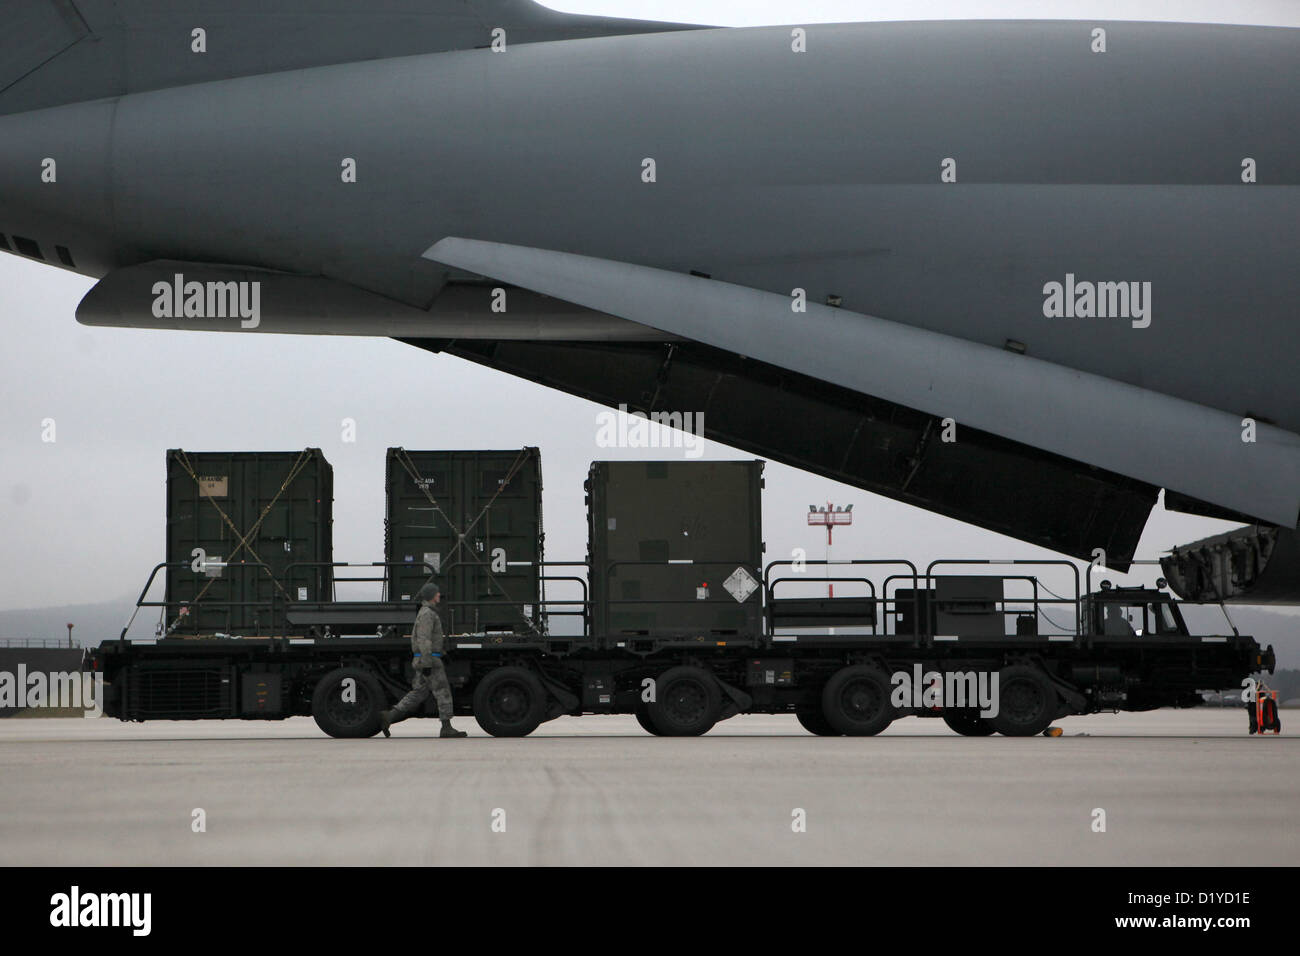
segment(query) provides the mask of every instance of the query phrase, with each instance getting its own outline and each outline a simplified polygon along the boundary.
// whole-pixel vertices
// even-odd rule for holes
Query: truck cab
[[[1168,593],[1158,589],[1139,587],[1108,587],[1103,583],[1102,589],[1084,596],[1081,603],[1084,616],[1084,632],[1091,635],[1116,637],[1154,635],[1188,635],[1188,630],[1176,600]]]

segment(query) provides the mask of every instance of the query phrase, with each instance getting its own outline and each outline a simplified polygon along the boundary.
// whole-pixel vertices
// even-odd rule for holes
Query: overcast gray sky
[[[13,256],[0,254],[0,313],[5,347],[0,356],[0,528],[0,609],[114,600],[138,589],[151,566],[163,559],[165,450],[283,450],[320,446],[335,469],[335,560],[378,561],[382,556],[384,450],[392,444],[415,448],[510,448],[532,443],[542,449],[548,558],[579,559],[586,553],[582,482],[592,459],[664,457],[673,454],[596,447],[598,406],[465,363],[382,339],[257,335],[92,328],[77,325],[74,310],[92,281]],[[1300,4],[1292,2],[1010,2],[948,3],[895,0],[873,3],[760,0],[732,3],[679,0],[568,0],[547,4],[571,12],[736,25],[959,17],[1015,17],[1184,20],[1300,25]],[[837,557],[1057,557],[1025,544],[782,466],[768,464],[764,521],[769,561],[803,545],[814,558],[824,552],[824,535],[804,524],[808,503],[855,503],[856,524],[837,535]],[[1143,537],[1138,557],[1154,558],[1169,547],[1226,529],[1226,523],[1175,515],[1156,509]],[[339,423],[346,417],[357,421],[356,443],[344,444]],[[705,458],[751,457],[710,442]],[[55,419],[57,441],[42,442],[44,419]]]

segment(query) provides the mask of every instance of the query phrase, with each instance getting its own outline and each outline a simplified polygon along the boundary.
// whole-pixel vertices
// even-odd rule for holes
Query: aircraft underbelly
[[[728,284],[1012,351],[1053,366],[1195,405],[1234,425],[1246,417],[1291,433],[1300,431],[1300,393],[1292,382],[1300,171],[1294,117],[1300,114],[1300,33],[1282,29],[1113,23],[1109,53],[1092,50],[1088,24],[1021,22],[824,24],[808,28],[806,53],[792,48],[789,27],[577,40],[369,61],[169,88],[65,108],[0,116],[0,232],[66,248],[89,275],[162,260],[273,271],[341,282],[413,309],[428,309],[448,283],[476,282],[474,274],[420,256],[441,239],[453,236],[712,278]],[[863,347],[860,380],[841,370],[835,407],[859,417],[884,356]],[[746,353],[744,334],[691,354],[694,362],[721,366]],[[801,312],[792,306],[787,322],[766,335],[798,343]],[[520,344],[514,366],[532,376],[540,359]],[[59,185],[42,180],[39,157],[59,159]],[[805,366],[797,389],[808,395],[826,384]],[[915,485],[906,475],[880,479],[901,494]],[[1127,422],[1130,442],[1146,441],[1140,422]],[[1151,496],[1149,477],[1136,492],[1135,510]],[[578,329],[591,317],[559,309]]]
[[[472,51],[325,68],[311,73],[271,75],[126,97],[115,106],[113,231],[135,251],[185,261],[227,262],[326,276],[423,308],[449,274],[417,258],[438,237],[457,235],[607,258],[672,271],[693,271],[783,295],[802,288],[812,302],[835,297],[848,308],[987,344],[1022,343],[1029,355],[1294,429],[1300,428],[1300,396],[1277,377],[1300,287],[1293,268],[1300,215],[1299,161],[1289,118],[1297,96],[1266,64],[1292,48],[1268,30],[1235,34],[1243,58],[1256,47],[1262,62],[1245,59],[1212,91],[1192,96],[1179,80],[1216,34],[1126,24],[1147,47],[1147,58],[1114,60],[1119,77],[1068,51],[1077,39],[1068,24],[1037,25],[1036,38],[1065,58],[1026,62],[1034,81],[1004,76],[989,64],[1022,48],[1024,25],[965,25],[988,34],[977,50],[955,25],[857,24],[814,30],[818,58],[800,62],[781,29],[701,32],[529,45],[502,55]],[[1051,284],[1111,288],[1115,314],[1045,314]],[[1240,182],[1240,141],[1266,160],[1256,184]],[[356,162],[356,182],[342,182],[340,163]],[[955,159],[955,182],[941,181],[944,158]]]

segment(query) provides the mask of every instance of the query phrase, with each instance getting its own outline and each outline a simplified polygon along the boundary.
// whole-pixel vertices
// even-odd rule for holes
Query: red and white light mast
[[[852,524],[852,504],[838,507],[829,502],[824,507],[810,504],[807,519],[808,526],[825,526],[827,534],[827,542],[826,561],[830,565],[833,534],[834,526],[848,525]],[[828,597],[833,597],[833,583],[828,582]]]

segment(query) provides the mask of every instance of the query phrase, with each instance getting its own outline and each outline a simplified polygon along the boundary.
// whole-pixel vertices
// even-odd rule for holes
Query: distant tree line
[[[1280,705],[1294,700],[1300,706],[1300,669],[1282,669],[1271,675],[1265,675],[1263,682],[1272,690],[1277,691],[1277,700]],[[1203,695],[1205,702],[1212,706],[1245,706],[1241,696],[1243,691],[1237,688],[1223,688],[1215,692],[1210,692]]]
[[[1266,677],[1264,682],[1272,689],[1276,690],[1279,703],[1300,698],[1300,669],[1284,669],[1278,671],[1273,675]]]

